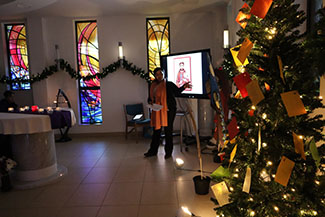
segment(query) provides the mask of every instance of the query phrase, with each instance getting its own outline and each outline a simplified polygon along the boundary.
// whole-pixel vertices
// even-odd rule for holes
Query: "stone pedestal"
[[[18,163],[13,174],[13,183],[14,187],[22,189],[27,188],[31,188],[44,185],[55,181],[67,173],[67,169],[61,166],[57,166],[55,145],[54,138],[54,134],[52,130],[48,132],[44,132],[31,134],[26,134],[12,135],[11,138],[12,149],[14,160]]]

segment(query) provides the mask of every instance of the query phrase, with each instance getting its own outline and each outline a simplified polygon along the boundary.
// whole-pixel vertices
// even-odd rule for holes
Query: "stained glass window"
[[[151,73],[156,67],[160,67],[160,56],[163,55],[168,55],[170,51],[169,28],[169,18],[147,18],[146,24],[147,26],[147,40],[148,62],[148,69]],[[154,80],[154,76],[150,73],[150,78]]]
[[[9,75],[11,79],[30,79],[29,73],[29,69],[28,54],[26,36],[26,29],[25,24],[6,24],[5,26],[7,47],[8,51]],[[19,82],[17,83],[11,83],[11,90],[25,90],[31,88],[30,83]]]
[[[99,53],[98,48],[97,25],[97,21],[76,21],[76,34],[78,71],[81,76],[93,75],[99,72]],[[81,121],[82,124],[97,124],[102,123],[101,93],[100,88],[100,79],[94,78],[95,79],[86,80],[80,79],[79,82],[80,111]]]

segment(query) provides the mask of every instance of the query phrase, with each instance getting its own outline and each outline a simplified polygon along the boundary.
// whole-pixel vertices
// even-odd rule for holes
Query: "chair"
[[[150,119],[146,119],[145,116],[142,102],[137,104],[131,104],[123,105],[124,109],[126,123],[125,132],[125,137],[127,140],[127,135],[133,131],[134,130],[135,130],[136,136],[136,143],[138,143],[138,127],[150,126]],[[143,116],[140,118],[136,118],[136,115],[140,115],[139,114]],[[131,127],[133,128],[129,131],[128,128]]]

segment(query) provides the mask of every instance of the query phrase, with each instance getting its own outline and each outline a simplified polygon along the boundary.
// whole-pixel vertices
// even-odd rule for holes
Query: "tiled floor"
[[[56,144],[58,163],[68,168],[68,175],[58,182],[54,184],[28,190],[13,190],[7,193],[0,193],[0,217],[133,217],[176,217],[180,206],[186,205],[196,216],[207,217],[215,217],[214,204],[210,200],[212,192],[207,195],[197,195],[194,191],[194,184],[192,178],[200,173],[175,169],[173,158],[182,157],[185,162],[184,168],[199,170],[196,148],[194,145],[189,146],[189,151],[181,153],[176,140],[172,159],[165,160],[163,146],[160,147],[158,156],[147,159],[142,156],[147,149],[151,140],[142,139],[137,145],[131,137],[127,140],[122,136],[75,137],[69,142]],[[213,163],[212,155],[203,154],[204,171],[214,171],[218,165]]]

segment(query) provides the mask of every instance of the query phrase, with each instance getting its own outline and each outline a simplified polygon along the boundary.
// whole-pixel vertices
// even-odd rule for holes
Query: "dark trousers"
[[[173,134],[172,136],[173,130],[173,124],[175,117],[176,113],[176,109],[170,109],[167,113],[168,118],[168,122],[167,127],[164,127],[165,137],[166,144],[165,145],[165,154],[167,155],[171,155],[173,151]],[[157,154],[160,142],[160,140],[162,128],[158,129],[160,130],[154,130],[152,138],[152,142],[151,142],[149,151],[148,152],[155,154]]]

